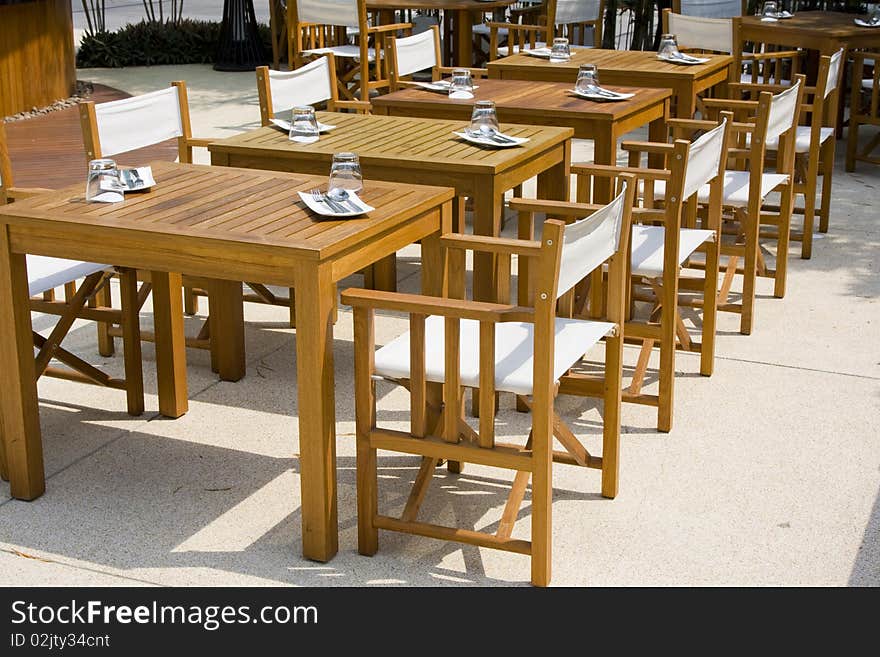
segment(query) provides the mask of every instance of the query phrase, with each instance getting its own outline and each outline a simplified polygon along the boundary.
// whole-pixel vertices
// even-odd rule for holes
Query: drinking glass
[[[599,85],[597,66],[594,64],[584,64],[579,67],[579,71],[576,83],[576,90],[582,93],[595,93]]]
[[[873,3],[875,4],[867,4],[868,16],[868,20],[871,24],[875,24],[880,23],[880,4]]]
[[[679,54],[676,36],[673,34],[662,34],[661,37],[658,50],[658,55],[663,58],[673,59]]]
[[[449,96],[452,98],[473,98],[473,83],[471,73],[469,69],[453,69],[452,78],[449,90]]]
[[[761,20],[765,22],[774,22],[778,20],[777,16],[778,14],[778,6],[776,0],[766,0],[763,5],[762,16]]]
[[[363,189],[363,182],[358,155],[351,152],[341,152],[334,154],[331,167],[328,186],[328,196],[335,199],[343,199],[347,197],[347,192],[357,192]]]
[[[308,144],[316,142],[319,138],[319,130],[315,115],[314,108],[310,106],[293,107],[292,116],[291,129],[289,135],[289,139],[295,142]]]
[[[485,101],[478,101],[474,104],[469,131],[470,134],[477,137],[482,136],[491,135],[499,132],[499,125],[494,101],[483,100]]]
[[[568,62],[570,59],[570,50],[568,38],[558,37],[560,38],[554,38],[551,49],[550,56],[550,62],[557,63]]]
[[[111,159],[97,159],[89,161],[86,192],[85,197],[87,202],[101,201],[106,202],[120,202],[124,200],[124,186],[121,181],[120,174],[115,161]]]

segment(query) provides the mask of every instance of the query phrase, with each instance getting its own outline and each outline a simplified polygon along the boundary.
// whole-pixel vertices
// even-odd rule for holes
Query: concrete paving
[[[830,234],[815,241],[812,261],[791,255],[787,298],[773,300],[771,284],[761,281],[754,335],[740,336],[737,316],[721,315],[714,377],[700,377],[696,356],[679,354],[674,431],[657,434],[653,408],[624,406],[620,495],[613,501],[599,497],[599,472],[563,466],[554,468],[554,585],[880,585],[880,347],[877,339],[880,322],[880,232],[875,218],[880,169],[861,164],[857,174],[845,174],[839,157]],[[298,436],[296,417],[295,330],[287,328],[284,309],[249,304],[247,310],[248,377],[236,384],[219,382],[211,372],[206,352],[189,351],[189,413],[175,422],[158,417],[152,346],[144,345],[148,412],[140,419],[125,415],[123,394],[46,378],[39,385],[48,479],[46,495],[31,503],[9,499],[8,484],[0,484],[0,584],[423,586],[526,585],[530,576],[527,557],[383,532],[378,555],[369,559],[356,553],[355,468],[351,313],[342,306],[335,332],[340,552],[328,565],[301,558]],[[220,137],[246,128],[258,121],[252,74],[216,73],[206,66],[80,71],[80,77],[138,93],[187,79],[196,134]],[[463,476],[437,473],[420,518],[478,529],[492,528],[502,514],[509,474],[468,464]],[[391,514],[402,509],[419,465],[417,459],[380,453],[380,507]],[[562,396],[556,409],[591,449],[600,452],[601,417],[594,401]],[[393,427],[405,426],[409,397],[401,389],[379,385],[379,421]],[[97,356],[94,327],[84,322],[72,333],[70,349],[92,362],[121,370],[121,359]],[[528,416],[516,412],[505,397],[499,416],[498,434],[519,438],[527,432]],[[418,290],[419,249],[415,245],[402,252],[399,286],[408,291]],[[376,340],[383,344],[406,329],[406,321],[396,315],[381,315]],[[529,536],[528,496],[513,535]],[[590,142],[575,143],[575,160],[591,160]],[[627,349],[626,366],[635,364],[637,350]],[[152,317],[148,305],[141,319],[147,328]],[[339,287],[362,284],[357,275]]]

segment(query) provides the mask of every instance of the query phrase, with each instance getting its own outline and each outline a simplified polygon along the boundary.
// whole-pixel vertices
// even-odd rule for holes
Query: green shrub
[[[84,37],[77,55],[76,63],[79,68],[101,67],[112,68],[135,66],[205,63],[214,63],[220,34],[220,22],[185,19],[176,24],[166,24],[144,21],[126,26],[115,32],[101,32]],[[265,25],[258,25],[265,53],[271,52],[269,28]]]

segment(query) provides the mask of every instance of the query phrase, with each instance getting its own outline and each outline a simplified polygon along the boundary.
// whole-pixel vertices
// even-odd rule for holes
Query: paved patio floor
[[[768,280],[759,285],[755,331],[750,337],[738,334],[738,316],[720,315],[715,375],[701,378],[696,356],[681,353],[677,359],[675,427],[668,435],[654,431],[655,410],[627,404],[623,411],[620,495],[613,501],[599,497],[599,472],[557,465],[554,471],[554,585],[880,585],[880,231],[878,220],[880,169],[861,164],[857,174],[846,174],[839,156],[830,233],[815,241],[813,260],[804,261],[792,250],[787,298],[774,300]],[[158,417],[152,346],[145,344],[147,411],[141,419],[126,416],[124,394],[45,378],[39,386],[47,478],[47,494],[32,503],[9,499],[8,483],[0,483],[0,585],[36,585],[527,585],[530,565],[524,556],[383,532],[378,555],[369,559],[356,553],[355,476],[351,314],[343,306],[335,330],[340,552],[329,564],[301,559],[298,441],[296,415],[295,331],[287,327],[284,309],[247,306],[248,377],[236,384],[221,382],[211,373],[207,352],[189,351],[189,413],[175,422]],[[248,128],[259,121],[252,74],[216,74],[207,67],[160,67],[114,71],[81,71],[79,76],[136,94],[178,79],[188,80],[196,135],[219,136]],[[477,529],[490,528],[501,518],[508,473],[469,465],[460,477],[438,471],[420,517]],[[380,454],[380,507],[390,512],[401,510],[419,465],[417,459]],[[562,396],[556,406],[571,427],[599,452],[600,418],[594,402]],[[379,386],[379,419],[393,426],[405,422],[409,397],[398,388]],[[95,351],[95,327],[85,324],[72,332],[72,350],[93,362],[121,370],[121,358],[101,359]],[[419,247],[410,247],[401,255],[400,288],[418,289]],[[528,420],[503,399],[498,432],[503,435],[523,436]],[[404,330],[406,322],[396,315],[381,316],[376,339],[383,343]],[[529,536],[528,495],[513,535]],[[578,142],[574,157],[590,159],[590,143]],[[637,350],[627,349],[627,367],[634,365]],[[141,318],[147,327],[151,318],[148,306]]]

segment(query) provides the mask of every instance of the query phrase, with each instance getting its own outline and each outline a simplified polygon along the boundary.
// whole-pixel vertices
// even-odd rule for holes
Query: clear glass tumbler
[[[474,86],[470,69],[453,69],[452,77],[449,89],[449,97],[454,98],[464,99],[473,97],[473,92]]]
[[[778,19],[778,3],[774,0],[767,0],[763,3],[762,16],[761,20],[767,22],[776,22]]]
[[[114,160],[110,159],[97,159],[89,161],[86,192],[85,196],[86,202],[120,202],[124,200],[124,186],[121,181],[120,173]]]
[[[294,142],[307,144],[316,142],[319,138],[319,130],[313,107],[308,106],[293,107],[292,114],[291,129],[289,135],[289,139]]]
[[[476,137],[483,136],[492,135],[499,132],[499,123],[497,118],[496,107],[494,101],[486,100],[475,102],[473,110],[470,127],[468,133]]]
[[[661,37],[658,49],[658,55],[663,58],[672,59],[679,55],[676,35],[672,34],[662,34]]]
[[[550,55],[550,61],[554,63],[570,62],[570,48],[568,39],[563,37],[559,37],[553,39]]]
[[[363,189],[363,180],[358,155],[351,152],[342,152],[334,154],[330,172],[328,187],[328,196],[340,200],[347,198],[348,192],[357,192]]]
[[[580,66],[576,83],[576,90],[582,93],[595,93],[599,87],[599,82],[597,66],[594,64],[584,64]]]

